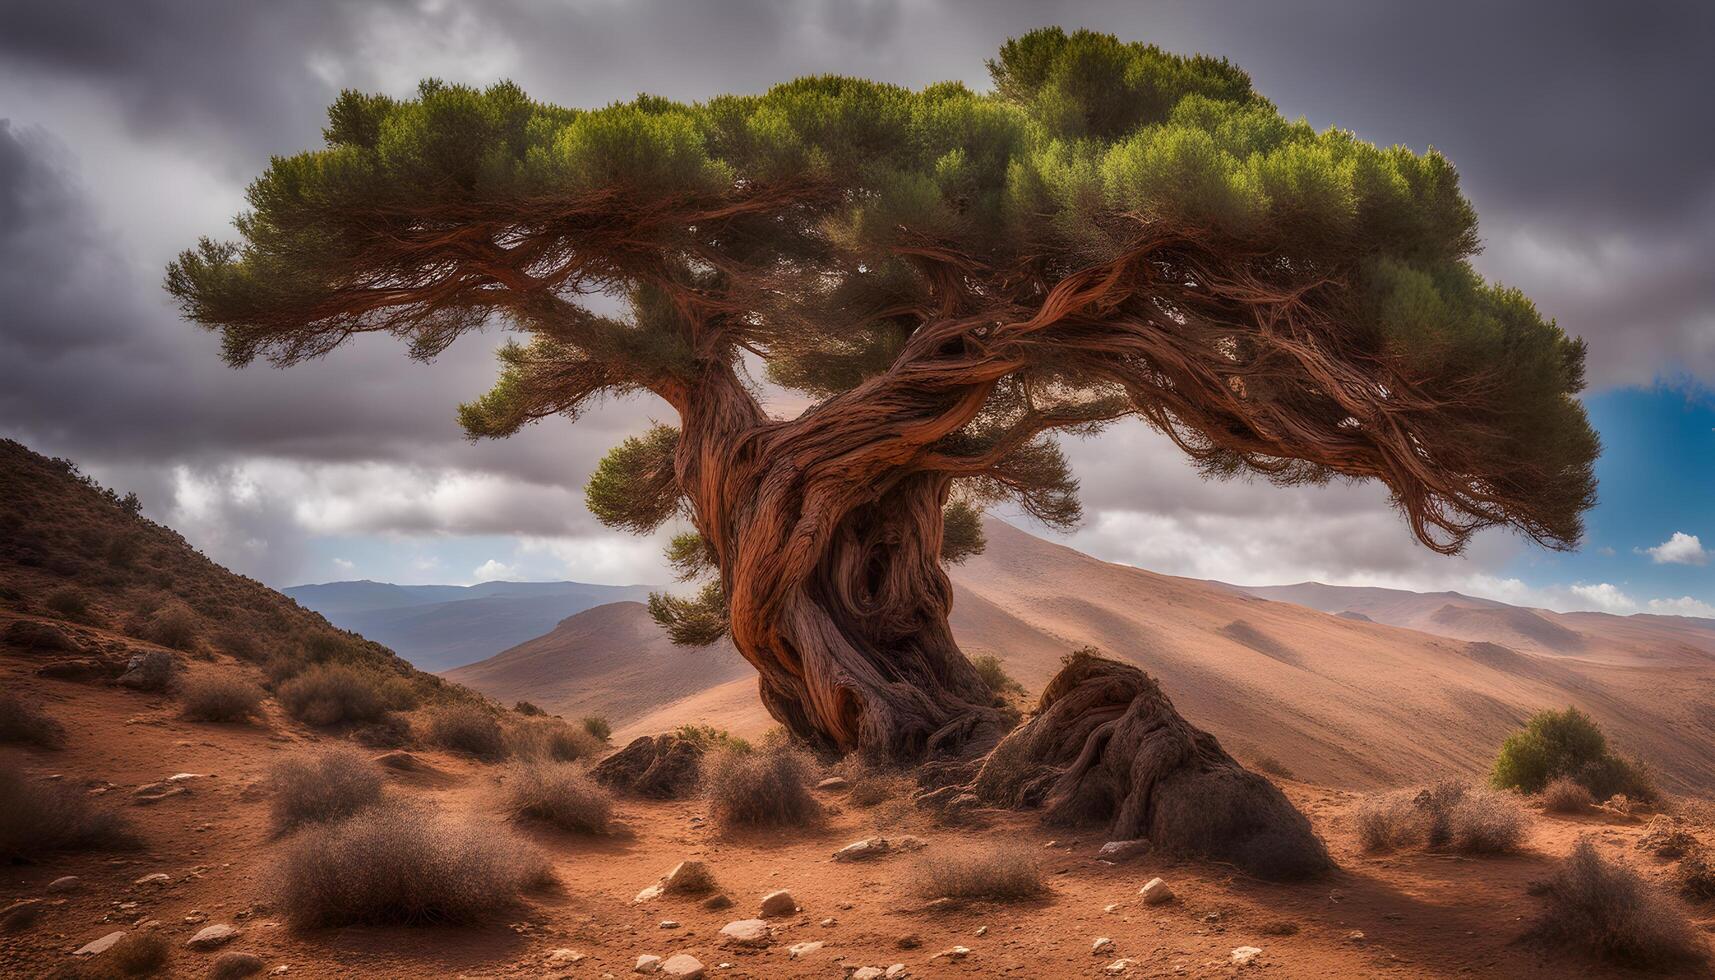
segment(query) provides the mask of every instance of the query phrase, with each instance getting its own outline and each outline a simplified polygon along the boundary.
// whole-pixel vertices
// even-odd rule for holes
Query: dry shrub
[[[328,726],[356,722],[376,722],[386,715],[388,708],[381,677],[372,671],[341,664],[321,664],[306,669],[280,684],[276,692],[278,700],[289,714],[306,723],[318,726]]]
[[[914,876],[919,894],[925,898],[1015,900],[1037,897],[1047,891],[1039,864],[1030,854],[1016,847],[993,847],[987,849],[956,852],[921,859],[917,862]]]
[[[1689,898],[1700,901],[1715,899],[1715,864],[1708,849],[1700,846],[1694,846],[1685,852],[1678,865],[1676,878],[1682,894]]]
[[[606,745],[581,728],[576,728],[556,719],[535,719],[510,726],[506,733],[507,746],[511,753],[520,759],[568,762],[592,758],[606,749]]]
[[[249,662],[258,661],[261,657],[261,647],[250,633],[236,628],[229,627],[220,630],[212,638],[213,645],[218,649],[237,659]]]
[[[1256,758],[1252,764],[1253,769],[1268,775],[1286,779],[1292,779],[1296,777],[1291,769],[1274,757],[1265,755]]]
[[[29,779],[13,765],[0,765],[0,843],[0,861],[28,861],[55,851],[117,849],[135,846],[137,842],[128,823],[115,812],[99,806],[78,790],[63,783]]]
[[[66,619],[78,622],[88,622],[91,618],[91,608],[87,598],[83,592],[75,588],[68,586],[56,590],[48,595],[43,601],[43,605],[49,610]]]
[[[54,748],[64,743],[65,731],[59,723],[43,712],[39,706],[13,691],[0,691],[0,743],[12,743],[27,744],[45,748]]]
[[[986,654],[970,658],[970,662],[983,682],[995,696],[1004,698],[1010,695],[1023,695],[1026,689],[1007,672],[1003,663],[996,655]]]
[[[148,616],[139,632],[142,638],[166,647],[187,651],[194,647],[200,630],[200,619],[195,612],[182,602],[175,599],[168,602]]]
[[[162,970],[167,964],[169,953],[168,943],[159,933],[151,931],[130,931],[98,959],[99,975],[129,977],[147,976]]]
[[[504,828],[450,819],[395,802],[368,809],[340,822],[310,828],[293,839],[283,851],[277,870],[277,893],[282,908],[295,926],[306,928],[362,924],[450,924],[472,922],[515,903],[520,892],[552,880],[543,857]]]
[[[1670,898],[1649,885],[1628,866],[1603,859],[1588,840],[1580,840],[1570,855],[1538,889],[1546,905],[1531,934],[1551,943],[1581,947],[1602,958],[1627,965],[1659,968],[1682,964],[1703,958],[1705,952],[1684,913]]]
[[[867,764],[855,756],[849,756],[834,767],[834,773],[846,779],[849,785],[844,799],[853,806],[865,808],[875,807],[888,801],[911,796],[916,788],[915,780],[901,772]]]
[[[606,716],[592,715],[581,718],[581,724],[585,732],[604,743],[611,737],[612,727]]]
[[[428,726],[430,740],[441,747],[466,753],[484,759],[500,759],[507,754],[507,741],[503,730],[494,713],[474,703],[463,702],[442,706],[430,716]]]
[[[320,823],[342,819],[380,802],[383,790],[382,774],[377,766],[360,751],[347,747],[334,747],[316,755],[289,758],[277,763],[271,771],[271,821],[276,832],[282,833],[307,823]]]
[[[520,714],[528,716],[544,716],[548,713],[533,703],[526,700],[519,700],[514,705],[513,710]]]
[[[609,793],[575,766],[562,762],[533,761],[514,766],[505,782],[506,807],[517,817],[543,821],[563,830],[586,833],[606,833],[609,827],[613,801]]]
[[[822,810],[811,794],[813,764],[807,755],[784,742],[777,742],[755,751],[742,751],[730,746],[717,748],[703,756],[701,780],[714,820],[724,828],[746,826],[803,826],[819,819]]]
[[[1584,786],[1571,778],[1563,776],[1554,779],[1545,786],[1541,795],[1542,806],[1546,812],[1562,814],[1584,813],[1593,806],[1595,802],[1589,790]]]
[[[1448,780],[1421,789],[1396,791],[1364,799],[1356,812],[1356,826],[1361,845],[1370,852],[1413,846],[1448,848],[1463,853],[1513,853],[1521,848],[1528,826],[1526,815],[1508,795]]]
[[[349,732],[349,737],[363,745],[374,748],[390,749],[407,747],[413,744],[414,735],[412,726],[409,719],[402,715],[388,714],[376,722],[357,727]]]
[[[234,672],[218,671],[194,675],[181,682],[180,689],[183,716],[193,720],[212,722],[243,722],[259,716],[264,693],[258,686]]]

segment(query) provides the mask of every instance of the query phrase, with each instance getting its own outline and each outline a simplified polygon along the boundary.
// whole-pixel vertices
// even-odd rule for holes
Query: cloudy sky
[[[345,86],[405,96],[424,75],[479,84],[511,77],[539,99],[591,107],[646,91],[683,99],[757,90],[799,74],[837,72],[918,85],[951,78],[986,86],[984,62],[1005,38],[1047,23],[1087,27],[1236,60],[1286,113],[1383,143],[1439,148],[1454,160],[1482,217],[1484,274],[1524,288],[1549,315],[1590,342],[1590,411],[1605,440],[1600,502],[1578,553],[1546,553],[1499,531],[1480,537],[1462,559],[1442,559],[1415,545],[1376,486],[1297,490],[1201,482],[1164,440],[1135,425],[1068,447],[1084,485],[1088,521],[1067,542],[1102,557],[1172,573],[1259,584],[1314,580],[1463,591],[1549,607],[1715,614],[1715,134],[1705,100],[1715,88],[1715,6],[1694,3],[1222,2],[1025,3],[936,0],[466,3],[449,0],[267,3],[0,1],[0,431],[142,495],[147,513],[178,528],[214,558],[276,586],[350,578],[436,583],[516,578],[662,583],[659,543],[607,533],[583,509],[581,487],[600,452],[668,410],[645,400],[612,403],[575,424],[547,422],[503,443],[467,444],[454,423],[454,405],[487,388],[498,334],[466,339],[431,366],[408,361],[394,341],[368,336],[326,360],[289,369],[222,367],[217,338],[178,322],[159,285],[164,263],[202,234],[226,235],[246,184],[275,155],[316,145],[326,104]]]

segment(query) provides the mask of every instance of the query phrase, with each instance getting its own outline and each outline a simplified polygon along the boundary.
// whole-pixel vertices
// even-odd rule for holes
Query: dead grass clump
[[[1268,775],[1286,779],[1292,779],[1296,777],[1291,769],[1274,757],[1265,755],[1255,759],[1252,764],[1253,769]]]
[[[808,755],[784,743],[776,743],[758,750],[744,751],[728,746],[715,749],[703,757],[701,775],[703,790],[711,805],[711,816],[724,828],[747,826],[803,826],[819,820],[822,811],[811,792],[813,767]]]
[[[995,696],[1003,698],[1015,695],[1022,696],[1026,689],[1007,672],[1003,663],[997,656],[989,654],[969,658],[979,677]]]
[[[1682,855],[1677,868],[1676,878],[1682,894],[1689,898],[1700,901],[1715,899],[1715,864],[1708,849],[1700,846],[1693,846]]]
[[[532,716],[544,716],[548,713],[533,703],[526,700],[519,700],[514,705],[513,710],[521,715]]]
[[[299,720],[315,726],[331,726],[345,723],[378,721],[389,711],[380,679],[374,672],[342,664],[322,664],[308,668],[279,684],[275,695],[287,712]]]
[[[1448,780],[1421,789],[1396,791],[1365,799],[1356,812],[1356,829],[1363,849],[1374,852],[1413,846],[1450,849],[1462,853],[1512,853],[1520,849],[1527,834],[1528,818],[1513,800],[1505,794]]]
[[[834,774],[846,779],[849,785],[844,800],[854,806],[870,809],[892,800],[910,796],[916,790],[916,783],[911,777],[901,772],[867,764],[854,755],[842,760],[833,769]]]
[[[180,689],[183,715],[188,719],[211,722],[244,722],[260,716],[264,692],[256,685],[236,673],[228,671],[216,671],[190,676],[181,682]]]
[[[932,899],[945,897],[960,900],[1018,900],[1036,897],[1047,891],[1040,866],[1031,855],[1017,848],[994,847],[990,849],[956,852],[918,860],[915,877],[920,897]]]
[[[54,748],[63,744],[65,733],[63,727],[55,720],[43,712],[39,706],[12,691],[0,691],[0,743],[13,743],[33,745],[44,748]]]
[[[130,931],[99,958],[100,975],[128,977],[148,976],[162,970],[168,962],[169,952],[168,942],[158,933],[151,931]]]
[[[81,590],[68,586],[57,589],[44,598],[43,604],[47,609],[68,620],[83,623],[91,622],[92,612],[87,596]]]
[[[79,791],[62,783],[30,779],[13,765],[0,765],[0,822],[0,861],[29,861],[56,851],[118,849],[135,846],[137,841],[128,823],[116,813],[97,805]]]
[[[567,763],[535,761],[514,766],[505,783],[506,805],[515,817],[542,821],[566,831],[601,834],[609,831],[613,800],[608,792],[576,767]]]
[[[392,803],[365,810],[342,822],[320,825],[299,834],[287,847],[279,860],[277,896],[284,911],[295,927],[308,928],[363,924],[451,924],[472,922],[515,903],[521,891],[546,884],[552,877],[541,855],[503,828],[436,816],[425,809]]]
[[[382,774],[376,765],[360,751],[346,747],[335,747],[316,755],[288,758],[274,765],[270,777],[272,790],[271,821],[276,832],[283,833],[307,823],[320,823],[342,819],[380,802],[383,790]]]
[[[601,742],[605,743],[612,736],[612,727],[606,716],[591,715],[581,718],[581,724],[585,732]]]
[[[163,646],[184,651],[193,649],[200,631],[200,620],[196,613],[181,601],[171,600],[148,616],[139,632],[140,637]]]
[[[506,757],[508,746],[503,729],[493,713],[474,703],[465,702],[446,705],[430,715],[428,732],[431,741],[442,747],[490,760]]]
[[[1545,812],[1561,814],[1584,813],[1594,806],[1594,798],[1586,787],[1569,777],[1562,776],[1554,779],[1545,786],[1541,795],[1542,806]]]
[[[1579,946],[1604,959],[1627,965],[1658,968],[1678,965],[1703,958],[1705,951],[1682,910],[1669,898],[1652,887],[1626,865],[1605,860],[1587,840],[1579,840],[1572,853],[1538,889],[1546,905],[1531,934],[1554,944]]]
[[[523,759],[568,762],[595,757],[605,749],[606,745],[581,728],[576,728],[556,719],[535,719],[510,726],[506,732],[507,747],[514,756]]]

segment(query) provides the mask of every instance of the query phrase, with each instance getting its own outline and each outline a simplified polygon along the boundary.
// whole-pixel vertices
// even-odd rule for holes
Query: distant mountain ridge
[[[487,582],[469,586],[437,585],[403,585],[363,580],[296,586],[282,590],[304,607],[317,612],[339,627],[352,630],[387,646],[421,669],[437,672],[475,662],[551,631],[563,619],[603,604],[645,600],[651,588],[643,585],[613,586],[574,582]]]

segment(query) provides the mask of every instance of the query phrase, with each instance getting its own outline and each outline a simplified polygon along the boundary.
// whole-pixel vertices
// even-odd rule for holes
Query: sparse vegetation
[[[1462,853],[1510,853],[1521,849],[1528,828],[1527,816],[1508,795],[1447,780],[1422,789],[1397,791],[1372,797],[1362,802],[1355,813],[1359,841],[1367,851],[1380,851],[1412,846],[1449,849]]]
[[[81,623],[90,621],[92,611],[87,597],[83,591],[69,585],[52,591],[43,601],[44,607],[65,619]]]
[[[1685,850],[1676,870],[1676,879],[1682,894],[1694,900],[1705,901],[1715,898],[1715,861],[1712,861],[1709,849],[1695,842]]]
[[[728,749],[736,752],[745,753],[752,751],[752,745],[745,739],[733,735],[725,729],[718,729],[708,724],[688,724],[681,726],[672,733],[677,737],[694,743],[705,750]]]
[[[987,687],[998,697],[1005,697],[1024,694],[1026,689],[1007,672],[1003,663],[996,655],[985,654],[969,658],[972,665]]]
[[[756,750],[742,750],[730,745],[715,748],[703,756],[701,780],[704,792],[711,805],[711,816],[722,828],[802,826],[818,820],[822,811],[811,792],[813,767],[807,755],[782,741]]]
[[[1649,803],[1659,797],[1647,770],[1639,764],[1614,754],[1598,724],[1579,709],[1570,707],[1563,711],[1545,710],[1533,715],[1524,728],[1505,739],[1492,769],[1490,783],[1497,789],[1516,789],[1527,794],[1541,793],[1554,778],[1568,777],[1584,787],[1598,800],[1620,794]]]
[[[1579,841],[1570,855],[1538,890],[1546,905],[1532,932],[1537,938],[1558,944],[1581,947],[1606,960],[1632,966],[1663,968],[1703,959],[1705,952],[1683,911],[1670,898],[1649,885],[1628,866],[1602,858],[1588,839]]]
[[[515,703],[513,710],[520,714],[528,716],[545,716],[546,712],[538,706],[531,702],[526,700],[520,700]]]
[[[1587,812],[1595,803],[1590,791],[1584,786],[1568,776],[1559,776],[1550,781],[1543,789],[1541,796],[1542,808],[1547,812],[1561,814],[1571,814]]]
[[[543,821],[563,830],[586,833],[606,833],[609,828],[613,801],[609,793],[575,766],[562,762],[534,761],[514,766],[505,780],[505,796],[507,807],[516,817]]]
[[[522,891],[551,881],[547,864],[538,853],[503,828],[436,816],[424,809],[391,803],[365,810],[344,821],[311,827],[289,842],[279,861],[277,893],[281,907],[294,925],[303,928],[363,924],[452,924],[476,921],[515,902]]]
[[[150,930],[138,930],[129,932],[102,956],[98,962],[99,975],[123,977],[139,977],[151,975],[163,969],[168,962],[169,950],[167,941],[157,932]]]
[[[308,724],[324,727],[356,722],[374,722],[380,720],[388,711],[381,678],[371,671],[343,664],[319,664],[306,669],[280,684],[276,692],[277,699],[290,715]]]
[[[288,758],[276,764],[269,775],[272,792],[270,811],[272,825],[278,834],[307,824],[340,820],[379,803],[383,794],[382,774],[374,763],[359,751],[348,747],[335,747],[316,754]]]
[[[190,676],[181,681],[180,690],[183,716],[192,720],[211,722],[244,722],[260,716],[264,693],[258,686],[233,671],[211,671]]]
[[[430,740],[441,747],[489,760],[504,758],[508,749],[506,735],[494,713],[475,703],[463,702],[444,706],[434,711],[428,721],[428,732]]]
[[[12,764],[0,764],[0,821],[0,861],[28,861],[56,851],[118,849],[135,846],[136,839],[128,823],[116,813],[98,805],[80,791],[62,783],[29,778]]]
[[[139,637],[169,648],[185,651],[194,649],[200,630],[200,617],[182,601],[173,599],[162,605],[146,617],[137,633]]]
[[[588,734],[605,743],[612,735],[612,727],[606,717],[598,715],[591,715],[582,718],[581,723],[583,728]]]
[[[65,736],[64,727],[45,713],[36,703],[24,699],[21,694],[10,690],[0,690],[0,743],[11,743],[32,745],[43,748],[55,748],[63,744]]]
[[[510,725],[506,732],[506,742],[511,754],[521,759],[551,760],[565,762],[593,758],[607,747],[583,729],[571,726],[557,719],[542,718]]]
[[[913,875],[919,894],[925,898],[949,898],[961,900],[1018,900],[1036,897],[1047,891],[1040,866],[1033,856],[1018,848],[996,847],[939,854],[932,858],[919,859]]]
[[[1264,755],[1256,758],[1252,763],[1252,768],[1262,773],[1280,778],[1291,779],[1295,778],[1292,770],[1273,756]]]

